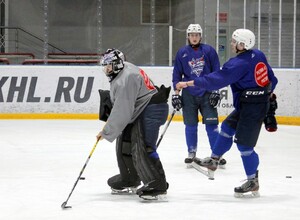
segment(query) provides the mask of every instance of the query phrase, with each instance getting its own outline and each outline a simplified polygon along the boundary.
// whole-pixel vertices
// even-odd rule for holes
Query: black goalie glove
[[[265,128],[266,130],[270,132],[274,132],[277,131],[277,122],[275,116],[275,112],[278,107],[276,99],[277,98],[275,94],[273,93],[270,97],[270,104],[269,109],[266,116],[264,120]]]
[[[112,108],[112,104],[110,98],[110,91],[108,90],[101,90],[100,88],[99,92],[100,96],[100,101],[99,116],[99,120],[106,122],[111,112]]]
[[[215,107],[216,109],[219,104],[221,100],[220,94],[217,92],[212,92],[209,97],[209,101],[212,107],[213,105],[214,109]]]
[[[178,112],[182,107],[182,97],[179,95],[178,95],[174,94],[176,95],[172,95],[172,104],[173,108],[177,110]]]

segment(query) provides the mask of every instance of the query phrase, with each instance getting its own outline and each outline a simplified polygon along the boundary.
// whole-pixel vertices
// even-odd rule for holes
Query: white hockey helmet
[[[104,66],[108,65],[112,65],[113,68],[112,69],[113,73],[117,73],[121,71],[124,67],[124,65],[125,57],[123,53],[117,49],[114,48],[110,48],[109,50],[108,48],[102,57],[100,61],[101,65]]]
[[[200,36],[202,36],[202,29],[200,25],[198,24],[190,24],[187,29],[186,32],[186,36],[188,39],[188,35],[191,33],[200,33]]]
[[[125,56],[124,55],[122,52],[114,48],[110,48],[112,49],[108,49],[101,58],[100,61],[100,63],[103,67],[103,71],[109,79],[109,82],[111,82],[119,73],[124,67]],[[111,65],[111,69],[110,67],[109,65]]]
[[[233,32],[232,37],[237,43],[237,44],[244,43],[244,46],[246,50],[249,50],[254,47],[255,43],[255,36],[253,32],[251,30],[247,29],[238,29]]]

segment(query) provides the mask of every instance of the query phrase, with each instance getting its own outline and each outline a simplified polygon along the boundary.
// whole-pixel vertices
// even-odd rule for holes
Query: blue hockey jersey
[[[235,108],[237,108],[240,95],[245,89],[259,88],[267,86],[270,82],[272,86],[271,91],[275,89],[278,81],[274,74],[273,70],[268,63],[266,58],[264,54],[260,50],[255,49],[251,50],[248,50],[240,54],[235,57],[230,59],[223,65],[222,69],[214,72],[208,75],[194,79],[194,86],[209,90],[216,90],[224,87],[230,85],[232,90],[233,96],[233,103]]]
[[[209,45],[205,44],[200,44],[199,48],[194,49],[189,44],[179,49],[176,55],[173,72],[173,76],[172,81],[174,90],[176,90],[176,84],[181,81],[188,81],[197,79],[207,75],[212,72],[220,69],[220,64],[218,56],[214,48]],[[193,95],[196,96],[201,96],[205,93],[206,89],[202,87],[190,87],[186,89]]]

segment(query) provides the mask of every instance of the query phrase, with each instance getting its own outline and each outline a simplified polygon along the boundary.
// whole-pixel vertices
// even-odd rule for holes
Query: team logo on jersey
[[[269,84],[268,71],[268,69],[265,63],[261,62],[259,62],[255,67],[255,73],[254,71],[255,79],[256,83],[261,87],[264,87]]]
[[[140,69],[140,73],[144,80],[144,82],[146,86],[149,90],[151,90],[155,89],[155,88],[148,76],[142,69]]]
[[[205,64],[204,55],[203,56],[197,59],[194,59],[194,58],[190,61],[188,63],[191,69],[191,74],[194,74],[198,76],[198,78],[201,74],[203,70]]]

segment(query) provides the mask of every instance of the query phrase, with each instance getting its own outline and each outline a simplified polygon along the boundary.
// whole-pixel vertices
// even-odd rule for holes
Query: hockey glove
[[[108,90],[101,90],[100,88],[99,92],[100,96],[100,101],[99,116],[99,120],[106,122],[111,112],[112,108],[112,104],[110,98],[110,91]]]
[[[218,92],[212,92],[209,97],[209,101],[212,107],[213,105],[214,109],[215,107],[216,109],[219,104],[221,100],[220,95]]]
[[[172,94],[172,104],[173,108],[177,110],[178,112],[182,107],[182,97],[179,95],[174,94],[173,96]]]
[[[270,97],[270,104],[269,109],[266,116],[264,120],[265,128],[266,130],[270,132],[274,132],[277,131],[277,122],[275,116],[275,112],[278,107],[276,99],[277,98],[275,94],[273,93]]]
[[[99,141],[103,140],[103,138],[101,133],[100,131],[96,137],[97,141]]]

